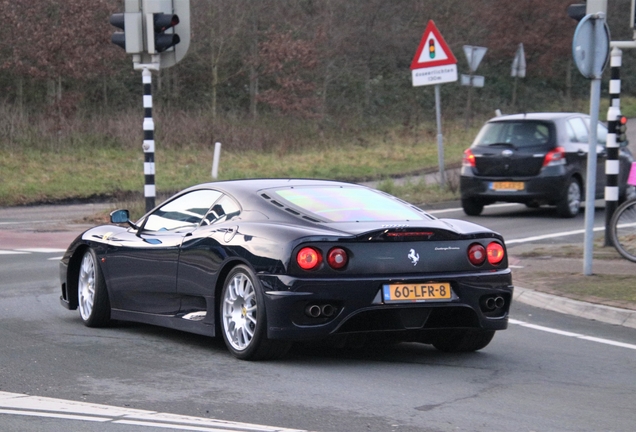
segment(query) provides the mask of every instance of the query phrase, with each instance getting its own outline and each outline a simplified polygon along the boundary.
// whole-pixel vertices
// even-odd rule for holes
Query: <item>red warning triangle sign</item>
[[[432,20],[429,20],[424,32],[418,48],[411,64],[410,70],[439,66],[449,65],[458,63],[455,57]]]

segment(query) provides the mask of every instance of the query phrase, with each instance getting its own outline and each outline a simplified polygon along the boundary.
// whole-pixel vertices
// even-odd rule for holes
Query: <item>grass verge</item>
[[[593,246],[593,268],[594,274],[587,276],[583,274],[583,246],[574,244],[557,247],[552,246],[547,248],[541,247],[531,248],[515,254],[513,249],[512,255],[520,260],[513,268],[513,280],[515,285],[560,296],[593,303],[636,310],[636,291],[633,286],[634,275],[636,275],[636,264],[623,259],[613,247],[604,247],[598,239]]]
[[[5,206],[97,198],[112,199],[142,193],[144,184],[143,165],[144,155],[140,145],[133,148],[114,143],[106,137],[101,141],[93,136],[85,140],[75,137],[69,141],[61,141],[50,145],[28,146],[8,145],[0,146],[0,205]],[[437,145],[427,126],[422,126],[422,139],[400,129],[370,133],[363,139],[349,139],[343,136],[337,140],[327,139],[295,148],[283,145],[267,149],[238,150],[224,145],[220,160],[219,180],[243,178],[319,178],[349,181],[380,180],[407,173],[417,174],[437,168]],[[210,181],[214,147],[205,144],[195,143],[164,147],[158,141],[155,155],[156,169],[155,179],[158,193],[169,194],[194,184]],[[476,129],[466,131],[458,128],[447,133],[447,143],[444,148],[446,164],[457,166]],[[416,202],[434,201],[436,195],[451,196],[456,190],[443,191],[426,185],[412,184],[393,189],[405,199]],[[387,181],[386,188],[392,187]]]

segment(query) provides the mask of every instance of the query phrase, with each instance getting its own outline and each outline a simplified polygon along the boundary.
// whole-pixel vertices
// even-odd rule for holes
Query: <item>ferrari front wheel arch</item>
[[[260,283],[254,272],[248,265],[238,264],[227,273],[222,286],[218,312],[221,334],[228,349],[233,356],[242,360],[268,360],[284,357],[292,344],[287,341],[272,340],[267,338],[267,316],[264,297]]]

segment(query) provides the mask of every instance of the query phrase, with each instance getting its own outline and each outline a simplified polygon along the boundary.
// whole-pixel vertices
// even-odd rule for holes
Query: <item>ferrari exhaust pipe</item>
[[[315,304],[311,304],[313,305],[308,305],[305,309],[305,313],[310,316],[314,318],[315,318],[319,317],[321,313],[321,307]]]
[[[487,310],[491,311],[495,309],[496,308],[496,304],[495,299],[496,298],[490,297],[486,299],[485,304]]]
[[[313,318],[323,317],[327,318],[331,317],[336,313],[336,309],[333,305],[329,304],[317,305],[319,304],[310,304],[305,307],[305,314]]]
[[[321,307],[321,314],[326,317],[332,317],[335,312],[335,308],[330,304],[326,304],[322,306]]]
[[[497,309],[502,309],[505,305],[505,299],[501,296],[492,296],[481,300],[480,304],[483,311],[487,312],[491,312]]]

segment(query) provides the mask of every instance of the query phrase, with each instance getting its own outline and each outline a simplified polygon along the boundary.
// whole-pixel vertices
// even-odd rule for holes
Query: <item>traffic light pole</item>
[[[155,154],[154,123],[152,115],[152,78],[151,71],[156,71],[173,66],[181,60],[187,52],[190,42],[190,0],[124,0],[125,12],[112,14],[109,22],[120,30],[112,35],[111,41],[132,55],[133,69],[142,71],[144,119],[143,124],[144,180],[144,194],[147,213],[155,207],[156,190],[155,183]],[[177,25],[179,34],[174,30]]]
[[[620,109],[620,89],[621,85],[620,76],[620,69],[622,62],[622,51],[615,47],[611,50],[610,60],[611,74],[609,86],[610,99],[607,117],[608,133],[606,147],[607,152],[605,170],[606,177],[605,198],[605,227],[604,246],[613,246],[610,231],[610,223],[613,215],[618,205],[619,195],[618,179],[620,166],[619,163],[619,151],[620,143],[617,134],[618,120],[621,114]]]
[[[155,204],[156,189],[155,184],[155,152],[154,129],[154,123],[152,113],[152,76],[149,68],[144,68],[142,72],[143,94],[144,119],[143,124],[143,139],[144,161],[144,176],[145,182],[144,189],[144,193],[146,205],[146,213],[154,208]]]

